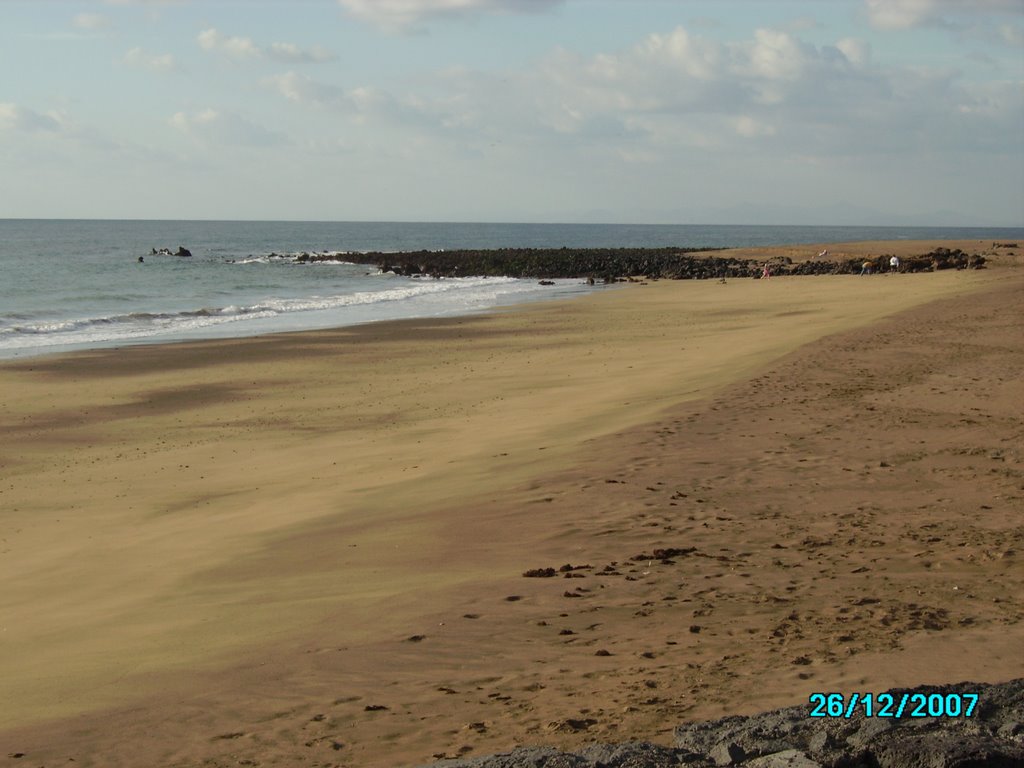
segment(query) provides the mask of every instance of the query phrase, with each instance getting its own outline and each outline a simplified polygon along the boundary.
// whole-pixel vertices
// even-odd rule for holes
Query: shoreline
[[[573,734],[501,700],[511,692],[553,718],[584,686],[607,707],[648,676],[686,663],[644,660],[627,631],[645,622],[675,635],[675,649],[735,643],[707,628],[692,634],[689,615],[676,632],[657,613],[638,617],[643,589],[668,597],[667,582],[643,578],[570,600],[561,592],[594,585],[596,574],[581,569],[579,581],[521,579],[520,572],[598,554],[620,562],[681,534],[660,529],[657,517],[683,504],[710,526],[722,513],[704,515],[694,495],[657,501],[639,476],[669,455],[684,474],[703,473],[701,455],[752,425],[725,419],[682,449],[659,432],[672,412],[707,420],[725,391],[755,387],[759,375],[786,360],[807,360],[821,338],[877,324],[880,319],[954,295],[992,298],[1019,273],[1004,270],[853,282],[840,278],[711,284],[657,283],[565,302],[546,302],[482,315],[233,340],[157,345],[0,363],[4,426],[18,438],[18,450],[0,453],[8,482],[0,499],[12,509],[2,568],[17,603],[8,606],[6,701],[19,701],[18,711],[3,711],[3,745],[15,733],[34,759],[50,718],[74,716],[76,742],[54,743],[56,751],[85,762],[87,746],[131,762],[104,734],[105,721],[125,724],[127,740],[162,761],[221,754],[304,754],[301,722],[332,723],[345,747],[330,756],[366,766],[375,740],[392,738],[394,760],[424,761],[449,727],[438,709],[455,704],[456,719],[478,709],[493,718],[483,731],[455,727],[457,738],[480,753],[505,733],[556,739],[568,745],[600,734],[597,726]],[[672,716],[653,705],[625,704],[635,732]],[[588,645],[585,614],[598,604],[609,636]],[[276,741],[261,723],[275,707],[287,712],[288,736]],[[604,531],[592,529],[593,498],[579,499],[582,484],[601,489]],[[553,617],[569,604],[581,623],[560,639]],[[544,677],[535,657],[572,672],[553,674],[547,688],[526,689]],[[983,622],[956,634],[998,648]],[[742,576],[723,569],[724,595],[741,595]],[[894,655],[870,640],[863,654],[879,653],[875,668],[883,671]],[[759,701],[792,697],[793,680],[766,691]],[[779,489],[778,514],[803,491]],[[141,724],[131,725],[128,702],[145,703]],[[720,712],[736,710],[726,675]],[[824,475],[843,470],[815,461]],[[806,422],[830,412],[821,403]],[[317,721],[315,706],[335,708]],[[802,468],[776,467],[784,478]]]
[[[495,306],[452,313],[429,313],[396,318],[351,320],[342,325],[324,320],[299,322],[295,313],[284,313],[278,321],[286,325],[276,330],[245,328],[246,323],[177,332],[167,339],[148,335],[138,339],[111,339],[0,351],[0,363],[84,352],[94,349],[120,349],[207,340],[254,338],[281,333],[327,330],[405,319],[473,316],[527,303],[567,300],[577,291],[585,294],[594,289],[564,285],[553,288],[554,280],[586,280],[591,283],[621,283],[648,280],[713,280],[759,278],[767,261],[774,276],[816,276],[828,274],[858,274],[865,259],[873,262],[876,271],[887,272],[891,254],[901,259],[900,272],[924,272],[951,269],[1024,266],[1024,252],[1015,243],[955,239],[912,241],[862,241],[846,243],[787,245],[753,248],[720,248],[705,252],[694,248],[534,248],[406,252],[377,254],[385,260],[362,266],[392,267],[397,274],[428,278],[467,277],[474,266],[481,270],[474,278],[508,276],[510,266],[527,276],[512,278],[521,281],[538,281],[543,286],[530,295],[503,297]],[[296,254],[298,262],[335,261],[339,252]],[[538,295],[546,290],[558,293],[552,297]],[[389,259],[400,262],[392,265],[384,263]],[[423,263],[411,263],[414,256]],[[529,263],[534,271],[524,271]],[[261,325],[269,321],[254,320]]]

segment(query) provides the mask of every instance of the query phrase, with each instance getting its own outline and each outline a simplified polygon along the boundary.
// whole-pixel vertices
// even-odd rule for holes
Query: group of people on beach
[[[862,264],[860,275],[871,274],[874,270],[875,266],[875,262],[871,260],[865,260]],[[889,272],[898,272],[899,270],[900,262],[899,257],[894,254],[890,256],[889,263]],[[878,261],[879,267],[885,262],[880,260]]]

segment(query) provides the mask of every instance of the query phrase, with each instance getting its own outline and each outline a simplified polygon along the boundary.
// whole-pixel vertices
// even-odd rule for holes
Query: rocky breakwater
[[[403,252],[393,253],[369,252],[359,256],[360,263],[374,264],[382,271],[408,276],[453,277],[484,276],[548,279],[561,278],[589,278],[606,282],[640,276],[655,279],[699,279],[754,276],[755,263],[745,259],[693,256],[696,252],[710,249],[680,248],[566,248],[553,249],[531,248]],[[312,255],[303,261],[321,260]]]
[[[526,248],[521,249],[467,250],[389,254],[372,253],[366,255],[383,270],[405,275],[423,274],[435,277],[482,276],[501,276],[523,278],[590,278],[607,281],[630,276],[678,279],[747,276],[749,267],[746,261],[736,259],[692,256],[698,249],[678,248],[574,248],[542,249]]]
[[[539,279],[576,278],[607,282],[640,277],[651,279],[702,279],[755,278],[762,276],[765,262],[728,256],[723,249],[691,248],[507,248],[503,249],[398,252],[394,253],[369,252],[358,256],[359,263],[376,265],[381,271],[407,276],[451,277],[492,276]],[[795,262],[787,257],[776,257],[767,261],[771,275],[853,274],[861,272],[865,258],[834,261],[813,259]],[[902,272],[932,271],[950,268],[982,268],[985,262],[984,256],[939,247],[930,253],[904,259],[898,270]],[[311,254],[303,253],[295,260],[299,263],[340,260],[338,253]],[[869,258],[875,271],[888,271],[889,255]],[[357,260],[353,254],[345,254],[344,259]]]
[[[985,256],[978,254],[970,254],[960,249],[951,249],[939,247],[925,254],[905,257],[901,260],[897,272],[931,272],[949,269],[981,269],[985,267],[986,261]],[[892,271],[890,267],[890,254],[886,254],[876,258],[866,260],[872,263],[874,269],[881,272]],[[849,272],[855,271],[859,272],[863,263],[862,259],[852,259],[846,262]]]
[[[903,717],[881,717],[877,708],[869,718],[862,707],[855,707],[850,716],[812,717],[812,705],[795,706],[748,717],[733,716],[711,721],[681,725],[676,729],[673,747],[637,742],[614,745],[594,745],[575,752],[561,752],[551,748],[527,747],[488,757],[443,760],[432,765],[447,768],[667,768],[677,766],[700,768],[739,766],[756,768],[962,768],[986,766],[1024,766],[1024,678],[996,685],[965,683],[889,691],[897,705],[907,693],[910,704],[902,711]],[[947,703],[965,702],[978,693],[977,702],[970,716],[948,716]],[[926,703],[923,717],[909,716],[919,699]],[[927,703],[941,702],[931,710],[944,716],[928,716]]]

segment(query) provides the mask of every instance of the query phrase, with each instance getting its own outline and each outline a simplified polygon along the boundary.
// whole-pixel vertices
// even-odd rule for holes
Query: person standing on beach
[[[871,274],[872,272],[873,262],[868,260],[863,262],[861,271],[859,275]]]
[[[891,272],[897,272],[899,269],[900,261],[897,255],[893,254],[890,258],[889,263]]]
[[[761,279],[770,279],[771,275],[769,264],[768,262],[765,262],[762,270]]]

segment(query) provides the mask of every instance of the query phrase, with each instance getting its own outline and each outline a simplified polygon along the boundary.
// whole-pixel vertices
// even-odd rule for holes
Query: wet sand
[[[0,617],[0,757],[22,753],[31,765],[355,765],[414,765],[442,755],[482,754],[529,742],[571,746],[595,740],[667,739],[678,721],[799,703],[815,690],[878,690],[894,685],[1020,677],[1024,588],[1020,403],[1024,401],[1024,278],[1010,255],[992,269],[968,272],[638,284],[575,301],[520,307],[479,317],[391,323],[354,329],[85,353],[0,364]],[[553,577],[523,577],[524,571],[549,568]],[[875,245],[884,254],[913,243]]]

